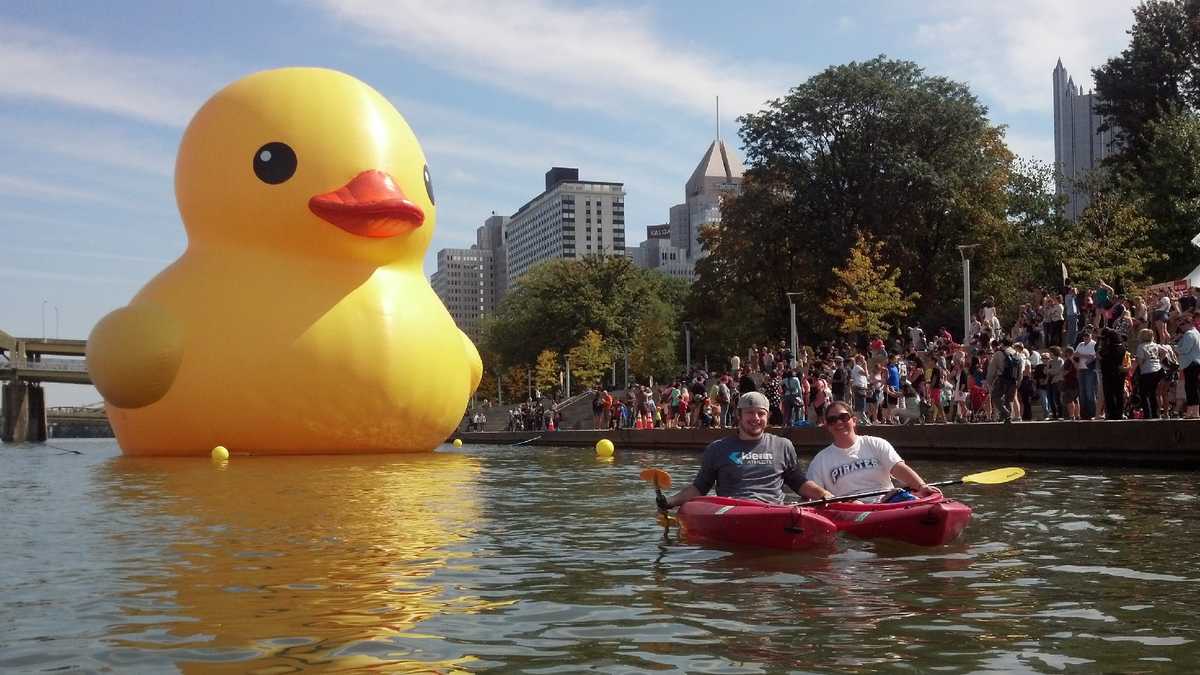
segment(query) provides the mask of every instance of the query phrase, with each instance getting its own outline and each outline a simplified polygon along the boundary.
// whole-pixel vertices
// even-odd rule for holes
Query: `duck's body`
[[[433,198],[421,200],[400,163],[417,161],[416,176],[425,170],[423,157],[385,137],[381,154],[378,142],[365,153],[371,166],[339,156],[331,176],[295,173],[308,186],[255,185],[243,175],[216,178],[214,189],[193,191],[187,180],[207,180],[204,171],[219,171],[222,153],[204,148],[205,136],[232,114],[220,98],[253,78],[290,80],[292,99],[302,95],[295,86],[311,80],[336,87],[361,84],[361,95],[382,98],[357,81],[335,72],[293,70],[253,75],[217,95],[218,113],[199,112],[185,137],[177,170],[177,192],[192,242],[183,256],[151,281],[129,305],[100,321],[89,340],[89,363],[123,451],[128,454],[203,455],[220,443],[235,453],[288,454],[426,451],[439,445],[456,426],[481,374],[478,352],[457,327],[423,275],[420,260],[432,232]],[[327,217],[307,199],[351,180],[340,194],[363,193],[361,172],[382,173],[404,200],[398,215],[379,214],[381,199],[374,200],[364,226],[342,212]],[[311,151],[317,142],[304,143],[302,129],[271,129],[250,137],[230,154],[282,137],[299,146],[300,164],[320,167],[321,154]],[[277,214],[258,205],[221,223],[204,222],[222,215],[213,193],[238,199],[279,200]],[[299,101],[282,101],[284,107],[295,108]],[[379,234],[379,225],[399,232]]]

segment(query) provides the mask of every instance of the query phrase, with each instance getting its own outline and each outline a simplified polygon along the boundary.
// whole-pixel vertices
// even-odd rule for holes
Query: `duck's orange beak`
[[[347,184],[333,191],[311,197],[308,208],[317,216],[352,234],[365,237],[386,238],[414,230],[423,224],[425,214],[419,206],[407,199],[392,177],[383,171],[369,170],[359,174]]]

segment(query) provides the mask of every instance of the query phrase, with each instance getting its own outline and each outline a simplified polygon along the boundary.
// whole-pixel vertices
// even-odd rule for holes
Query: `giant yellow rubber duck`
[[[106,401],[108,415],[123,452],[130,455],[205,455],[218,443],[236,454],[298,454],[431,451],[455,428],[482,372],[478,351],[459,329],[422,274],[422,259],[432,237],[436,213],[430,175],[419,143],[400,113],[374,89],[346,74],[324,69],[290,68],[254,73],[219,91],[198,111],[184,133],[176,162],[175,191],[189,243],[183,255],[149,282],[128,305],[102,318],[89,337],[87,358],[92,379]]]

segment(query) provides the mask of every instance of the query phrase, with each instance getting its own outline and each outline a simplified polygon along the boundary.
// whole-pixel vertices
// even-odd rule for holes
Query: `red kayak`
[[[784,505],[773,505],[758,501],[713,496],[691,499],[679,508],[678,518],[688,539],[794,550],[802,550],[833,542],[837,532],[836,524],[813,509]]]
[[[803,550],[832,542],[837,533],[842,532],[863,539],[885,538],[925,546],[938,546],[954,540],[970,520],[971,509],[962,503],[935,495],[919,500],[889,504],[834,503],[819,509],[787,505],[772,505],[757,501],[720,497],[698,497],[679,507],[678,518],[688,539],[794,550]]]
[[[923,546],[937,546],[945,544],[957,538],[970,520],[972,512],[969,506],[938,494],[921,499],[888,504],[834,503],[825,507],[819,511],[835,523],[839,532],[863,539],[885,538]]]

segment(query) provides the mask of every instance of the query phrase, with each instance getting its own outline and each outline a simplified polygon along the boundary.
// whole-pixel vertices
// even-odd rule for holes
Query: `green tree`
[[[480,384],[476,390],[476,398],[481,400],[486,398],[495,402],[498,391],[497,386],[497,379],[494,373],[485,369],[481,376]]]
[[[836,278],[833,274],[862,233],[884,244],[890,266],[900,271],[898,285],[918,293],[925,300],[918,314],[928,317],[954,315],[960,287],[958,245],[991,236],[1006,225],[1007,181],[1012,156],[1003,142],[1003,129],[988,122],[985,109],[966,86],[942,77],[930,76],[914,63],[878,57],[869,61],[832,67],[792,89],[786,97],[768,102],[764,110],[741,118],[741,134],[748,164],[742,193],[723,210],[721,226],[703,241],[710,255],[698,267],[699,279],[691,312],[717,311],[719,325],[696,314],[706,333],[721,331],[724,350],[748,346],[742,340],[778,339],[788,335],[788,292],[798,293],[797,310],[801,332],[826,336],[835,324],[820,308]],[[1001,261],[981,261],[983,269]]]
[[[717,354],[744,353],[749,346],[761,344],[765,338],[778,337],[787,320],[775,305],[786,300],[786,292],[808,290],[810,297],[818,297],[816,275],[805,274],[806,264],[802,258],[778,253],[779,246],[802,251],[804,234],[817,234],[803,227],[804,223],[792,211],[785,185],[770,182],[771,176],[748,176],[743,180],[741,197],[723,201],[721,226],[702,229],[701,244],[707,255],[696,262],[696,277],[687,306],[687,315],[693,325],[693,342],[698,353],[707,352]],[[810,315],[810,333],[818,333],[822,327],[812,325]],[[785,220],[795,224],[792,228],[778,227]]]
[[[514,365],[506,368],[501,377],[501,384],[506,400],[513,401],[526,401],[530,395],[530,383],[531,371],[527,366],[519,365]]]
[[[1065,238],[1064,260],[1072,277],[1092,284],[1102,280],[1112,284],[1139,285],[1148,280],[1146,270],[1165,257],[1151,241],[1152,224],[1141,213],[1140,205],[1125,199],[1117,193],[1097,193],[1081,215],[1078,223],[1069,230]]]
[[[998,309],[1014,309],[1028,300],[1028,287],[1057,288],[1061,285],[1061,266],[1071,224],[1063,217],[1065,197],[1054,193],[1054,168],[1043,162],[1018,158],[1010,165],[1006,190],[1006,220],[996,225],[990,233],[983,233],[973,242],[979,245],[971,253],[974,297],[994,296]],[[961,304],[954,304],[955,317],[946,319],[942,324],[957,326],[956,318],[961,316]],[[954,286],[961,293],[961,284]]]
[[[476,390],[476,398],[480,399],[487,398],[491,400],[497,400],[498,393],[502,393],[498,388],[502,373],[497,355],[483,348],[479,348],[482,364],[482,371],[480,383]]]
[[[583,337],[580,342],[569,350],[570,364],[573,383],[578,384],[580,388],[589,387],[600,381],[607,369],[611,366],[612,356],[608,346],[599,332],[590,329]]]
[[[1200,3],[1195,0],[1147,0],[1135,9],[1129,44],[1121,53],[1093,71],[1098,101],[1096,109],[1115,130],[1116,139],[1097,188],[1121,203],[1136,204],[1150,231],[1150,239],[1163,255],[1146,262],[1144,273],[1153,281],[1175,280],[1190,271],[1196,260],[1189,240],[1200,230],[1200,210],[1196,205],[1200,187],[1197,177],[1197,150],[1200,145],[1200,125],[1196,122],[1200,109]]]
[[[646,383],[652,377],[659,381],[663,381],[672,377],[681,369],[677,346],[679,334],[669,319],[675,314],[666,307],[659,307],[656,311],[652,311],[639,325],[634,337],[634,342],[630,357],[630,367],[634,376],[638,382]],[[665,304],[658,300],[654,300],[658,304]]]
[[[1190,242],[1200,231],[1200,113],[1189,111],[1172,114],[1149,125],[1146,155],[1139,161],[1140,171],[1127,173],[1116,189],[1125,194],[1125,199],[1138,200],[1141,212],[1147,217],[1152,241],[1163,254],[1158,260],[1148,264],[1146,270],[1152,280],[1163,281],[1181,278],[1194,268],[1196,261],[1196,252]]]
[[[866,236],[860,235],[843,267],[832,270],[837,282],[830,288],[822,310],[836,321],[841,333],[881,337],[887,335],[893,326],[889,319],[905,317],[912,310],[919,295],[915,293],[906,295],[897,284],[901,272],[887,265],[882,243],[873,241]]]
[[[598,332],[615,353],[623,354],[631,349],[636,328],[652,309],[649,298],[661,298],[675,315],[667,319],[674,324],[686,298],[686,284],[653,271],[638,268],[626,257],[588,257],[581,260],[552,260],[532,268],[508,294],[495,313],[483,321],[484,345],[497,353],[503,363],[534,363],[543,348],[563,354],[579,343],[589,330]]]
[[[544,349],[538,355],[535,368],[534,381],[538,389],[545,394],[555,391],[559,388],[560,358],[557,353],[549,349]]]
[[[1133,10],[1134,24],[1128,32],[1130,38],[1129,47],[1093,71],[1098,101],[1095,110],[1106,119],[1106,125],[1115,126],[1117,155],[1110,164],[1122,171],[1138,172],[1142,162],[1151,158],[1148,149],[1153,140],[1153,124],[1178,111],[1200,109],[1200,4],[1194,0],[1148,0]]]

